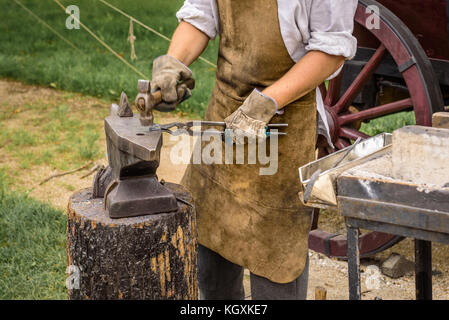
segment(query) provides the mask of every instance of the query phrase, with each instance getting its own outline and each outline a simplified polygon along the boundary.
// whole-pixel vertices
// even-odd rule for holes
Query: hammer
[[[140,113],[140,117],[139,119],[142,126],[148,126],[153,125],[154,121],[153,113],[152,111],[156,106],[162,102],[162,96],[161,91],[157,91],[151,94],[151,84],[149,80],[138,80],[138,94],[135,101],[136,107]],[[194,79],[189,79],[177,85],[179,86],[185,85],[188,89],[193,89],[195,85]],[[189,97],[188,91],[186,93],[179,103],[183,101]]]

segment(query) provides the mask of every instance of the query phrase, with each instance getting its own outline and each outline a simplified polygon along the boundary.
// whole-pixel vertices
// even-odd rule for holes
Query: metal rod
[[[336,168],[350,153],[355,147],[355,146],[359,144],[362,139],[362,138],[359,137],[352,146],[349,147],[347,151],[345,151],[344,155],[334,164],[332,168]]]

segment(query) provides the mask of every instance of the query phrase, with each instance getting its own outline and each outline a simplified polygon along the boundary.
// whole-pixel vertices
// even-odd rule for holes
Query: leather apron
[[[316,122],[315,90],[304,97],[284,108],[284,114],[275,116],[271,123],[288,123],[287,136],[278,137],[278,169],[275,175],[259,175],[259,169],[269,165],[248,164],[245,146],[245,164],[235,164],[235,151],[233,164],[190,164],[181,182],[193,195],[197,212],[199,243],[223,256],[227,260],[249,269],[253,273],[278,283],[288,283],[299,277],[305,267],[312,210],[302,205],[298,197],[299,187],[298,167],[315,160]],[[278,14],[277,0],[217,0],[220,19],[220,44],[215,87],[204,120],[222,121],[239,107],[254,88],[263,89],[282,77],[295,64],[285,46],[281,35]],[[267,155],[271,152],[267,141]],[[207,143],[203,142],[202,151]]]

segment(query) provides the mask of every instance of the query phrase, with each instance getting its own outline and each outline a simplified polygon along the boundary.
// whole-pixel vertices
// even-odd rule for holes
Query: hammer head
[[[153,107],[157,104],[154,97],[151,93],[151,84],[149,80],[138,80],[138,94],[135,101],[136,108],[137,108],[140,114],[140,118],[139,119],[142,126],[148,126],[153,125],[154,119],[152,111]]]

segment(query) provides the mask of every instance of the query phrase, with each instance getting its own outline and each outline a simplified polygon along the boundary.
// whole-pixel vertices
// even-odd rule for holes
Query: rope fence
[[[121,61],[140,76],[145,79],[149,79],[146,75],[141,72],[132,65],[121,56],[108,45],[94,33],[75,16],[71,14],[70,16],[86,31],[109,51],[117,58]],[[57,5],[61,7],[64,12],[66,11],[66,8],[57,0],[53,0]]]
[[[104,0],[97,0],[100,2],[129,19],[130,19],[130,27],[128,40],[130,41],[132,51],[131,56],[131,60],[137,59],[134,49],[134,43],[135,37],[133,33],[133,23],[137,24],[161,38],[170,42],[171,39],[154,29],[146,25],[134,17],[126,13],[108,2]],[[76,21],[84,30],[124,64],[144,79],[149,79],[149,77],[144,74],[126,60],[113,49],[75,16],[70,13],[70,17]],[[14,0],[15,3],[21,7],[27,12],[55,34],[62,40],[71,47],[86,56],[84,52],[58,32],[18,0]],[[214,63],[200,56],[198,59],[206,63],[215,68],[218,67]],[[58,0],[52,0],[57,5],[66,13],[66,7]]]
[[[171,39],[161,33],[150,27],[146,25],[132,16],[124,12],[118,8],[108,2],[104,0],[97,0],[99,1],[105,5],[119,13],[148,30],[161,38],[170,42],[172,40]],[[198,59],[210,65],[215,68],[217,67],[216,64],[215,64],[208,60],[200,56]]]

